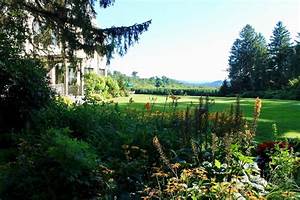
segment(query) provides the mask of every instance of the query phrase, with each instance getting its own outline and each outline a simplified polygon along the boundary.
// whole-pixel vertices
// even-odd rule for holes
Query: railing
[[[78,96],[82,95],[78,85],[69,85],[68,90],[68,95],[71,95]],[[53,90],[57,93],[61,95],[65,95],[65,91],[64,87],[65,87],[63,83],[59,84],[52,84],[50,85]]]
[[[80,95],[79,86],[77,85],[69,85],[68,93],[71,95],[77,96]]]
[[[50,87],[54,89],[53,90],[59,94],[64,95],[65,93],[64,88],[64,84],[62,83],[60,84],[51,84]]]

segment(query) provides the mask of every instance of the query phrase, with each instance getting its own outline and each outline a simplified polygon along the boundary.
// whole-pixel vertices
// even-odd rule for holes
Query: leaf
[[[221,165],[220,160],[219,162],[216,158],[215,160],[215,165],[219,170],[221,167]]]

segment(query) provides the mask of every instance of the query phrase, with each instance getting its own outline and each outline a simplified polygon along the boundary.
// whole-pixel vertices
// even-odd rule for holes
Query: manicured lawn
[[[261,115],[259,120],[257,133],[256,140],[261,141],[271,140],[273,137],[272,124],[276,123],[279,134],[286,137],[296,137],[300,138],[300,101],[282,100],[276,100],[262,99],[262,108]],[[150,102],[152,97],[157,98],[156,102],[153,109],[156,110],[162,110],[164,106],[166,97],[165,96],[145,95],[132,95],[129,97],[122,97],[114,99],[114,101],[119,103],[122,109],[129,106],[132,108],[141,109],[145,109],[144,107],[145,103]],[[221,111],[225,109],[230,109],[231,104],[235,103],[235,98],[213,97],[211,98],[215,100],[215,104],[211,105],[211,111]],[[254,99],[246,98],[241,99],[241,107],[245,117],[250,120],[252,119],[254,107]],[[194,104],[199,101],[199,97],[193,96],[181,96],[181,98],[178,102],[178,109],[185,109],[187,105],[193,102]],[[128,102],[131,97],[133,98],[134,102],[130,106]],[[168,103],[172,101],[169,98]],[[168,109],[168,104],[166,106]]]

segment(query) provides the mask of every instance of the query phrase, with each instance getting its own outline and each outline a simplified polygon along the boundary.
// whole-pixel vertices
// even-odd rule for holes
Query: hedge
[[[216,89],[197,88],[156,88],[152,89],[148,88],[137,88],[132,90],[136,91],[135,92],[135,94],[144,94],[163,95],[171,95],[169,94],[178,95],[199,96],[220,96],[219,91]]]

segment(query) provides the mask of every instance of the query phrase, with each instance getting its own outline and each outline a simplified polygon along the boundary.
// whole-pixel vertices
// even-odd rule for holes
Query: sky
[[[218,80],[223,80],[227,77],[228,59],[233,42],[239,37],[239,33],[246,24],[252,25],[256,31],[262,33],[268,41],[277,22],[281,20],[290,32],[293,41],[300,30],[300,0],[115,0],[114,6],[104,9],[98,9],[97,20],[101,27],[122,26],[128,26],[137,23],[141,23],[152,18],[152,23],[149,28],[149,30],[141,35],[139,42],[129,49],[127,54],[123,57],[117,56],[112,60],[109,68],[111,71],[116,70],[129,75],[134,71],[137,71],[139,77],[165,76],[179,80],[198,82],[202,82]]]

